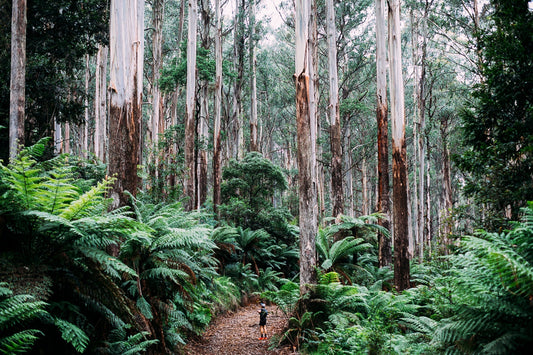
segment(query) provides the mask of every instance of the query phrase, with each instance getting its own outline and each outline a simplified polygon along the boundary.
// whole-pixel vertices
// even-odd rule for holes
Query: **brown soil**
[[[267,324],[268,340],[258,340],[259,336],[259,316],[258,311],[260,307],[256,305],[245,306],[234,312],[228,313],[217,318],[209,327],[200,340],[191,342],[185,347],[185,355],[269,355],[294,354],[289,348],[285,347],[269,350],[270,347],[277,346],[277,340],[280,336],[271,336],[281,334],[287,323],[287,319],[279,309],[275,306],[267,306],[268,313]]]

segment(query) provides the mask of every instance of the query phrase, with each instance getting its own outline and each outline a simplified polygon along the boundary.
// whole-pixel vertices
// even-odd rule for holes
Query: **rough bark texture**
[[[394,234],[394,281],[396,289],[400,291],[409,288],[410,275],[408,251],[408,218],[407,183],[407,168],[405,134],[404,97],[401,58],[400,5],[400,0],[389,0],[389,10],[388,14],[389,24],[390,78],[391,112],[392,120],[393,173],[393,212]]]
[[[194,114],[195,112],[195,104],[196,100],[195,96],[196,86],[196,41],[197,19],[197,0],[189,0],[188,5],[188,17],[189,21],[187,53],[187,78],[186,101],[185,136],[185,161],[187,172],[185,187],[185,195],[189,198],[185,209],[192,210],[196,207],[195,182],[195,144],[196,126]]]
[[[216,65],[215,82],[215,93],[214,112],[215,116],[214,123],[214,133],[213,170],[213,206],[216,213],[217,211],[217,207],[221,201],[220,191],[221,179],[221,121],[222,87],[222,47],[221,42],[222,38],[221,17],[220,0],[215,0],[216,31],[215,40],[215,61]]]
[[[153,27],[152,48],[153,61],[152,80],[152,123],[149,128],[152,133],[151,137],[152,145],[152,149],[156,150],[159,134],[163,133],[164,129],[163,108],[163,100],[159,86],[160,74],[162,66],[163,27],[164,9],[164,0],[153,0],[153,6],[152,23]],[[157,156],[154,156],[156,169],[157,172]]]
[[[9,153],[10,160],[12,161],[16,158],[18,151],[18,146],[24,144],[25,97],[25,80],[26,58],[26,31],[27,15],[26,17],[27,5],[26,0],[12,0],[12,7],[11,38],[11,66],[10,89]]]
[[[380,225],[390,231],[390,226],[389,213],[390,209],[389,204],[389,167],[388,144],[388,109],[386,93],[386,44],[385,21],[385,0],[376,0],[376,33],[377,53],[376,57],[377,79],[377,108],[376,115],[377,119],[378,135],[377,141],[378,147],[378,187],[377,210],[384,214],[385,218],[379,221]],[[378,240],[379,247],[378,258],[379,266],[381,267],[392,264],[391,244],[390,239],[381,233],[378,233]]]
[[[337,56],[337,52],[334,0],[326,0],[327,26],[328,52],[329,74],[329,108],[330,130],[331,164],[331,180],[333,196],[332,195],[333,208],[332,215],[337,216],[344,212],[344,195],[343,186],[342,163],[341,132],[338,93]]]
[[[296,110],[298,151],[297,155],[299,190],[299,215],[300,237],[300,288],[302,293],[307,293],[308,285],[316,283],[316,251],[315,240],[317,228],[316,169],[316,123],[310,107],[310,98],[309,77],[307,73],[309,66],[308,42],[309,36],[309,2],[302,0],[297,0],[295,4],[296,12],[296,45],[295,60]]]
[[[111,1],[110,33],[110,54],[111,60],[109,122],[109,129],[110,145],[108,169],[110,175],[116,176],[117,180],[112,192],[113,202],[113,207],[122,206],[128,204],[128,198],[122,193],[126,190],[135,196],[140,183],[137,173],[137,167],[140,162],[141,151],[140,142],[140,130],[142,114],[142,89],[144,42],[144,0],[131,0],[123,2]]]

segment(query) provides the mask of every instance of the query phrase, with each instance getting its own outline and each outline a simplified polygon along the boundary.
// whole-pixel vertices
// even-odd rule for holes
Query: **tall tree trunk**
[[[26,44],[27,4],[26,0],[12,0],[11,39],[11,55],[10,98],[9,145],[9,155],[10,161],[14,160],[18,153],[18,146],[24,144],[25,100],[25,81],[26,59]]]
[[[62,153],[62,133],[61,124],[57,121],[57,117],[54,116],[53,120],[54,130],[54,154],[58,154]]]
[[[118,177],[111,195],[113,199],[113,207],[127,205],[128,199],[123,193],[125,189],[135,196],[140,182],[137,172],[137,167],[140,163],[141,151],[140,143],[141,139],[140,131],[142,115],[142,95],[144,40],[144,0],[128,0],[122,1],[112,0],[111,4],[110,31],[110,55],[111,59],[110,80],[110,112],[109,133],[110,139],[109,164],[108,168],[110,175]]]
[[[333,196],[333,216],[338,216],[344,212],[344,192],[343,187],[342,164],[341,128],[339,108],[338,87],[337,60],[337,52],[336,33],[334,0],[326,0],[327,27],[328,51],[329,75],[329,92],[330,96],[329,101],[330,133],[331,157],[331,165],[332,175],[331,180]]]
[[[187,55],[187,76],[186,99],[185,137],[185,162],[187,170],[187,175],[185,185],[185,195],[188,197],[187,210],[192,210],[196,208],[195,179],[195,146],[196,126],[194,114],[195,113],[196,93],[196,49],[197,27],[197,0],[188,0],[188,32]]]
[[[258,142],[258,124],[257,101],[256,65],[256,53],[255,49],[256,43],[255,36],[256,38],[255,29],[256,24],[255,22],[256,0],[250,0],[249,9],[249,22],[250,20],[249,38],[250,48],[249,46],[250,76],[251,74],[250,83],[250,151],[259,151]]]
[[[159,157],[158,156],[158,148],[159,134],[164,133],[163,99],[159,84],[162,65],[163,28],[164,10],[165,0],[154,0],[153,3],[152,24],[153,28],[152,43],[152,53],[153,57],[152,70],[152,107],[151,124],[149,128],[151,132],[151,144],[153,155],[152,157],[155,171],[154,172],[157,179],[159,173],[158,168]]]
[[[390,83],[392,129],[393,167],[393,212],[394,234],[394,281],[396,289],[401,291],[410,287],[410,273],[408,251],[408,217],[407,190],[407,169],[406,150],[405,131],[404,98],[401,52],[400,2],[401,0],[388,0],[389,8],[388,14],[389,36]]]
[[[448,252],[447,246],[450,242],[450,238],[452,231],[452,227],[450,217],[453,207],[451,179],[450,162],[448,147],[448,137],[449,115],[443,114],[440,119],[440,131],[442,142],[442,169],[444,209],[441,213],[443,220],[441,224],[444,228],[441,228],[442,234],[442,241],[444,253]]]
[[[311,113],[310,81],[308,72],[310,63],[308,43],[309,37],[309,27],[310,3],[304,0],[295,0],[295,26],[296,40],[295,65],[297,139],[298,148],[297,159],[298,164],[300,245],[300,289],[302,294],[308,293],[308,284],[316,284],[316,251],[315,240],[317,228],[316,174],[316,126],[315,117]]]
[[[389,184],[389,167],[388,144],[388,116],[386,70],[386,42],[385,19],[385,0],[375,0],[376,22],[376,40],[377,48],[376,59],[377,81],[377,106],[378,148],[378,187],[377,210],[384,214],[386,217],[379,222],[385,229],[390,230]],[[378,255],[379,266],[382,267],[391,264],[392,259],[390,238],[379,232],[378,237],[379,250]]]
[[[213,169],[213,204],[215,212],[217,212],[217,207],[221,201],[220,191],[221,179],[221,121],[222,87],[222,34],[221,15],[220,0],[215,0],[216,31],[215,38],[215,58],[216,68],[215,79],[214,124],[214,133]]]
[[[351,150],[347,149],[345,154],[343,156],[345,161],[346,179],[346,193],[348,197],[348,210],[346,214],[352,217],[356,216],[354,212],[355,206],[355,202],[353,176],[353,166],[354,164],[353,159],[353,155]],[[344,139],[344,146],[348,148],[350,144],[352,137],[351,130],[349,126],[346,129],[346,133]]]
[[[310,115],[314,118],[312,119],[316,124],[316,136],[320,135],[320,107],[318,103],[320,102],[319,77],[319,60],[318,49],[317,4],[315,0],[310,2],[309,33],[309,38],[308,42],[310,59],[309,72],[309,76],[311,83],[309,88],[310,102]],[[324,216],[325,209],[324,184],[324,168],[322,164],[317,161],[316,166],[317,195],[319,207],[319,213],[317,217],[321,221]],[[317,146],[315,155],[322,156],[322,146]]]
[[[94,152],[98,159],[106,163],[107,155],[106,143],[107,135],[107,75],[108,46],[99,45],[97,56],[95,79],[95,96],[94,100],[95,110],[95,122],[94,145]]]
[[[80,142],[80,148],[79,152],[81,153],[81,157],[85,159],[88,157],[88,153],[89,149],[88,141],[89,111],[89,93],[90,71],[90,59],[89,54],[86,54],[85,59],[86,59],[85,72],[85,76],[84,107],[85,105],[84,114],[84,120],[82,126],[80,129],[80,133],[81,137]]]
[[[234,66],[234,70],[237,74],[235,80],[233,102],[233,112],[232,116],[233,134],[233,149],[232,156],[242,160],[244,153],[243,131],[242,112],[242,90],[244,74],[244,22],[244,16],[245,0],[235,0],[234,34],[234,58],[233,62]]]
[[[424,241],[427,237],[425,225],[427,221],[428,207],[424,200],[426,192],[425,190],[426,180],[430,177],[425,175],[426,165],[426,151],[425,147],[426,131],[426,124],[425,120],[426,104],[425,93],[426,71],[427,43],[427,18],[430,4],[426,1],[423,18],[421,19],[422,31],[422,42],[420,63],[415,63],[415,67],[420,66],[420,78],[415,77],[415,81],[419,81],[415,91],[416,92],[417,106],[419,120],[418,131],[419,174],[419,193],[420,203],[418,207],[418,218],[417,216],[419,238],[418,253],[419,260],[422,261],[424,253]]]

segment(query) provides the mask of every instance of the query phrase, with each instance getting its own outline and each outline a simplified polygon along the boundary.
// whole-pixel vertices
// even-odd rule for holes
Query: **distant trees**
[[[455,160],[463,171],[467,173],[465,192],[490,213],[485,213],[485,222],[490,222],[496,214],[515,219],[521,207],[525,206],[526,202],[533,199],[533,105],[531,99],[533,88],[533,59],[531,55],[533,48],[533,12],[528,7],[528,1],[492,0],[493,10],[489,26],[482,27],[479,37],[479,46],[481,57],[481,82],[474,88],[472,107],[462,112],[462,143],[465,148],[461,156],[455,156]]]

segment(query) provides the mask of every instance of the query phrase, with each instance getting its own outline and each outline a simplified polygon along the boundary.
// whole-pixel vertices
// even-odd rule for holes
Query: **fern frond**
[[[63,339],[68,343],[72,345],[77,352],[83,353],[87,347],[89,343],[89,338],[84,331],[75,325],[63,319],[55,318],[54,320],[54,324],[59,330]]]
[[[41,331],[34,329],[27,329],[5,337],[0,338],[0,353],[5,354],[21,354],[30,351],[35,342],[39,339],[39,337],[44,335]]]

